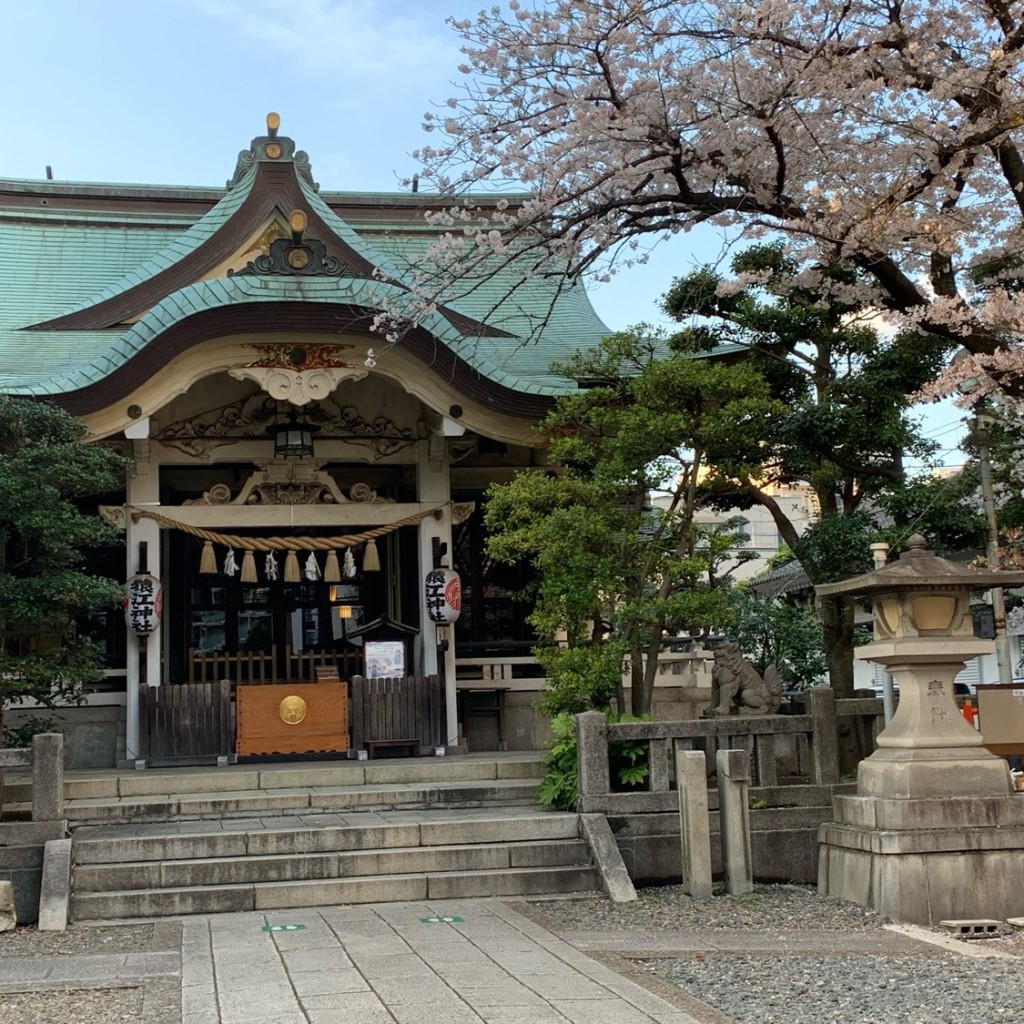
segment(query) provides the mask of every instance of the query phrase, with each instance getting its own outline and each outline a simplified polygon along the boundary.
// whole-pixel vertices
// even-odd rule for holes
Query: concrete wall
[[[4,726],[8,729],[16,728],[33,718],[51,719],[55,723],[53,729],[64,734],[64,756],[65,768],[107,768],[116,766],[117,761],[125,758],[124,740],[125,736],[125,709],[123,705],[90,705],[52,710],[37,707],[29,709],[9,708],[4,711]]]
[[[812,806],[769,808],[750,811],[753,871],[756,881],[815,883],[818,871],[818,826],[832,819],[831,799],[823,786],[822,802]],[[609,815],[609,822],[624,862],[634,884],[645,885],[679,883],[682,870],[678,813],[653,813],[646,814]],[[718,812],[712,809],[710,817],[713,874],[722,874],[722,863]]]
[[[34,923],[38,916],[44,846],[8,846],[0,845],[0,881],[12,881],[14,897],[16,922],[19,926]],[[0,825],[0,838],[5,828]]]

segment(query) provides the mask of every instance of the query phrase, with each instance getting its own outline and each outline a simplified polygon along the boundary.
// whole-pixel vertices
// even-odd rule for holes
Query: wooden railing
[[[479,654],[459,653],[456,659],[456,686],[461,689],[475,689],[494,684],[510,690],[540,690],[546,686],[546,678],[534,655],[501,654],[492,649]],[[687,652],[663,651],[659,656],[655,687],[694,687],[711,685],[708,652]],[[628,672],[624,677],[624,684],[629,687]]]
[[[340,651],[307,649],[295,650],[289,645],[285,645],[283,662],[278,661],[278,649],[276,645],[265,651],[233,652],[220,651],[202,652],[190,648],[188,654],[188,683],[212,683],[226,680],[232,683],[252,684],[314,681],[317,668],[337,667],[341,679],[347,679],[362,670],[362,653],[355,650]]]
[[[203,652],[190,648],[188,652],[188,683],[218,683],[225,680],[236,683],[271,683],[277,680],[277,649],[276,644],[267,651],[234,652],[218,651]]]

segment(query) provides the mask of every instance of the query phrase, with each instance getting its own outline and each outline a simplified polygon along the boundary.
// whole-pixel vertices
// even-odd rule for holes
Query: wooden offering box
[[[349,745],[348,699],[346,683],[339,682],[258,685],[238,685],[236,692],[236,754],[243,755],[336,752],[345,752]]]

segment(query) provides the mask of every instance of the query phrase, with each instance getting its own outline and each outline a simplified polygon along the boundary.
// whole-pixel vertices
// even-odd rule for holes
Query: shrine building
[[[55,402],[85,423],[90,441],[122,447],[130,464],[124,491],[100,497],[94,508],[123,530],[125,544],[96,552],[93,570],[133,583],[130,629],[120,611],[91,626],[104,647],[108,675],[82,708],[63,711],[75,766],[100,766],[162,755],[235,754],[237,750],[176,748],[167,700],[204,705],[221,698],[235,716],[259,687],[292,687],[300,702],[272,704],[284,726],[334,716],[329,736],[292,744],[292,752],[344,752],[360,744],[356,725],[337,716],[369,715],[373,694],[348,692],[348,709],[310,699],[355,678],[438,680],[439,691],[403,694],[414,712],[435,715],[437,727],[426,742],[452,748],[473,714],[494,711],[486,744],[508,742],[494,704],[518,689],[532,689],[526,609],[511,596],[521,582],[515,569],[487,559],[480,502],[487,486],[544,461],[535,426],[557,396],[577,387],[549,370],[552,363],[608,334],[582,289],[500,270],[422,318],[393,344],[373,326],[413,296],[427,249],[440,233],[423,215],[455,201],[419,192],[364,194],[320,190],[305,155],[269,115],[266,131],[241,152],[225,189],[0,180],[0,391]],[[461,577],[461,614],[453,625],[437,624],[460,599],[452,571]],[[280,753],[273,739],[255,739],[253,753]],[[518,200],[506,195],[474,198],[484,208]],[[458,678],[477,679],[475,690],[459,699]]]

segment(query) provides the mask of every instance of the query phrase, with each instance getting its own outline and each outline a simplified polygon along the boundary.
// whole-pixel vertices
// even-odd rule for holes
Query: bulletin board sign
[[[402,640],[365,640],[364,645],[364,673],[367,678],[399,678],[406,676],[406,642]]]
[[[1024,754],[1024,685],[1017,683],[999,685],[995,684],[978,684],[977,689],[977,700],[980,729],[985,747],[998,755],[1015,754]]]

